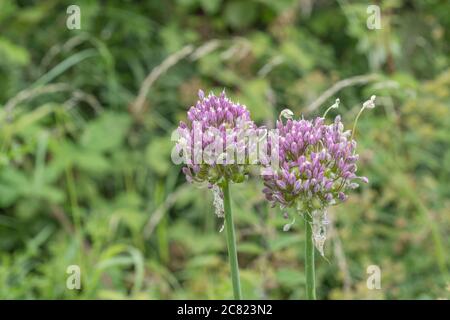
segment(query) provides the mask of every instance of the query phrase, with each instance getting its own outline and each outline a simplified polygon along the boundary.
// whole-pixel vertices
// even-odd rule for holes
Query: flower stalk
[[[235,233],[232,213],[230,200],[230,196],[229,183],[227,179],[222,183],[222,188],[224,199],[225,222],[227,243],[228,252],[231,274],[233,289],[234,296],[235,300],[241,300],[242,296],[240,283],[238,261],[236,245],[236,238]]]
[[[186,123],[181,121],[177,131],[179,137],[175,148],[175,158],[183,160],[185,165],[182,170],[188,182],[200,185],[206,185],[213,191],[215,212],[218,218],[224,218],[225,222],[220,231],[225,227],[234,298],[238,300],[242,298],[240,283],[235,233],[230,200],[230,183],[240,183],[244,182],[249,172],[250,161],[242,160],[241,155],[251,154],[252,150],[248,144],[242,142],[241,136],[249,131],[254,132],[255,136],[259,136],[259,129],[253,122],[245,105],[235,103],[228,98],[224,91],[218,96],[211,93],[207,96],[200,89],[198,93],[199,100],[188,110]],[[243,161],[235,161],[235,157]],[[233,153],[228,160],[229,153]]]
[[[328,223],[326,208],[344,202],[348,196],[348,192],[359,187],[359,181],[368,183],[367,177],[357,175],[357,162],[359,157],[356,153],[356,142],[353,138],[356,130],[357,121],[365,109],[374,109],[376,96],[372,95],[363,105],[355,120],[352,130],[344,130],[344,126],[339,115],[335,117],[334,122],[330,124],[325,124],[325,117],[331,110],[339,107],[340,100],[336,99],[335,103],[327,109],[323,116],[308,120],[302,117],[296,120],[288,108],[282,111],[276,125],[279,135],[279,168],[267,168],[267,174],[263,176],[264,186],[263,193],[272,206],[279,205],[282,210],[289,208],[296,207],[299,214],[303,213],[305,224],[305,262],[306,284],[306,298],[312,300],[316,299],[315,285],[314,248],[325,258],[324,247],[326,239],[326,227]],[[283,227],[283,231],[288,231],[295,220]]]
[[[363,111],[367,108],[367,109],[371,109],[375,108],[375,102],[376,96],[372,94],[371,98],[364,103],[363,106],[358,113],[354,121],[353,127],[352,129],[351,140],[353,140],[355,134],[357,123]]]
[[[315,279],[314,256],[313,231],[312,229],[313,227],[312,215],[310,213],[306,213],[304,216],[306,234],[305,245],[305,261],[306,283],[306,291],[308,300],[316,300],[315,283]]]

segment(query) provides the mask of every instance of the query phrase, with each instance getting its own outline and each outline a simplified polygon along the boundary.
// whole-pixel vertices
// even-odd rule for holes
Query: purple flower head
[[[369,182],[366,177],[360,177],[356,175],[357,167],[356,163],[359,156],[355,154],[356,141],[350,139],[351,131],[345,131],[339,115],[332,124],[325,124],[324,118],[318,117],[313,120],[301,119],[297,120],[289,119],[284,123],[280,119],[276,125],[279,132],[279,153],[280,169],[275,171],[272,175],[264,177],[264,194],[267,200],[274,205],[278,204],[282,207],[297,207],[310,212],[314,210],[323,210],[328,206],[340,201],[344,201],[347,197],[346,192],[358,186],[357,181]]]
[[[186,165],[182,170],[189,182],[207,183],[211,186],[221,182],[225,178],[234,182],[242,182],[247,174],[249,147],[244,137],[252,130],[256,132],[259,130],[250,118],[250,114],[244,105],[232,102],[223,92],[218,96],[211,93],[206,97],[202,90],[198,90],[199,99],[195,105],[191,107],[187,113],[187,123],[181,122],[178,128],[179,138],[176,147],[177,152],[183,156]]]

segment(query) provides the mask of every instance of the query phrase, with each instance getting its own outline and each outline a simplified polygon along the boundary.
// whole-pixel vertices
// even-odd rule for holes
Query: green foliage
[[[360,173],[370,178],[370,184],[353,193],[346,204],[329,210],[334,224],[325,247],[326,259],[317,259],[318,298],[326,299],[356,298],[432,299],[449,297],[450,235],[450,20],[446,1],[379,1],[382,11],[382,30],[368,30],[366,4],[347,1],[320,1],[309,7],[306,1],[229,0],[109,1],[107,6],[91,1],[78,1],[82,16],[82,30],[68,30],[65,25],[68,1],[4,1],[0,3],[0,203],[0,298],[21,299],[69,298],[134,299],[232,298],[224,234],[219,232],[223,222],[213,214],[211,191],[187,185],[179,167],[171,163],[172,132],[194,102],[198,88],[217,92],[225,87],[229,96],[247,105],[257,123],[272,126],[280,111],[288,106],[296,115],[319,116],[338,96],[342,102],[338,111],[349,127],[364,100],[376,93],[377,108],[363,114],[359,121],[357,135],[361,157]],[[243,297],[253,299],[304,299],[303,223],[298,219],[289,232],[281,232],[285,222],[278,208],[270,208],[263,199],[257,171],[245,184],[231,186],[232,205],[235,216]],[[180,51],[185,45],[193,45],[193,52],[162,72],[150,86],[141,107],[135,102],[145,78],[170,55]],[[323,92],[344,78],[374,73],[376,80],[342,88],[316,110],[307,109]],[[82,291],[66,289],[67,266],[77,264],[82,270]],[[375,263],[382,270],[382,290],[368,290],[366,268]]]

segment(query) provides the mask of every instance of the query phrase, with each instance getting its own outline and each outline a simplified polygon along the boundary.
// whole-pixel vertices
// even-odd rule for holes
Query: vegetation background
[[[219,232],[222,222],[214,216],[211,191],[187,185],[180,169],[170,161],[171,134],[196,99],[197,89],[218,92],[224,88],[230,97],[247,105],[257,123],[272,126],[281,109],[288,107],[298,116],[318,116],[339,97],[342,105],[330,115],[341,114],[349,127],[364,100],[376,93],[378,107],[362,115],[357,134],[361,159],[359,171],[372,181],[351,195],[346,204],[329,210],[333,221],[325,251],[327,259],[317,259],[318,298],[325,299],[433,299],[449,297],[450,201],[450,3],[445,0],[314,1],[306,0],[235,0],[111,1],[1,0],[0,11],[0,297],[11,299],[139,299],[232,298],[224,234]],[[279,209],[270,207],[263,201],[261,183],[255,175],[244,184],[231,187],[244,298],[258,299],[305,299],[302,223],[297,224],[288,232],[281,231],[285,222]],[[366,285],[368,265],[379,265],[382,273],[382,290],[369,290]],[[81,266],[82,290],[66,289],[67,266]],[[66,9],[71,3],[81,7],[81,30],[68,30]],[[381,30],[369,30],[366,23],[370,3],[381,6]]]

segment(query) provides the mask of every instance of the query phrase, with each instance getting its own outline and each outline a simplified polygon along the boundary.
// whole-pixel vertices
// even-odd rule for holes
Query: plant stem
[[[232,214],[230,200],[229,182],[226,180],[223,185],[222,188],[224,199],[225,222],[227,237],[226,235],[227,241],[228,253],[230,265],[232,281],[233,289],[234,296],[235,300],[241,300],[242,298],[239,275],[238,259],[237,257],[236,242],[234,226]]]
[[[314,257],[314,248],[312,236],[312,217],[310,213],[305,213],[305,227],[306,231],[305,248],[305,264],[306,278],[306,282],[307,300],[316,300],[315,285],[315,280]]]

